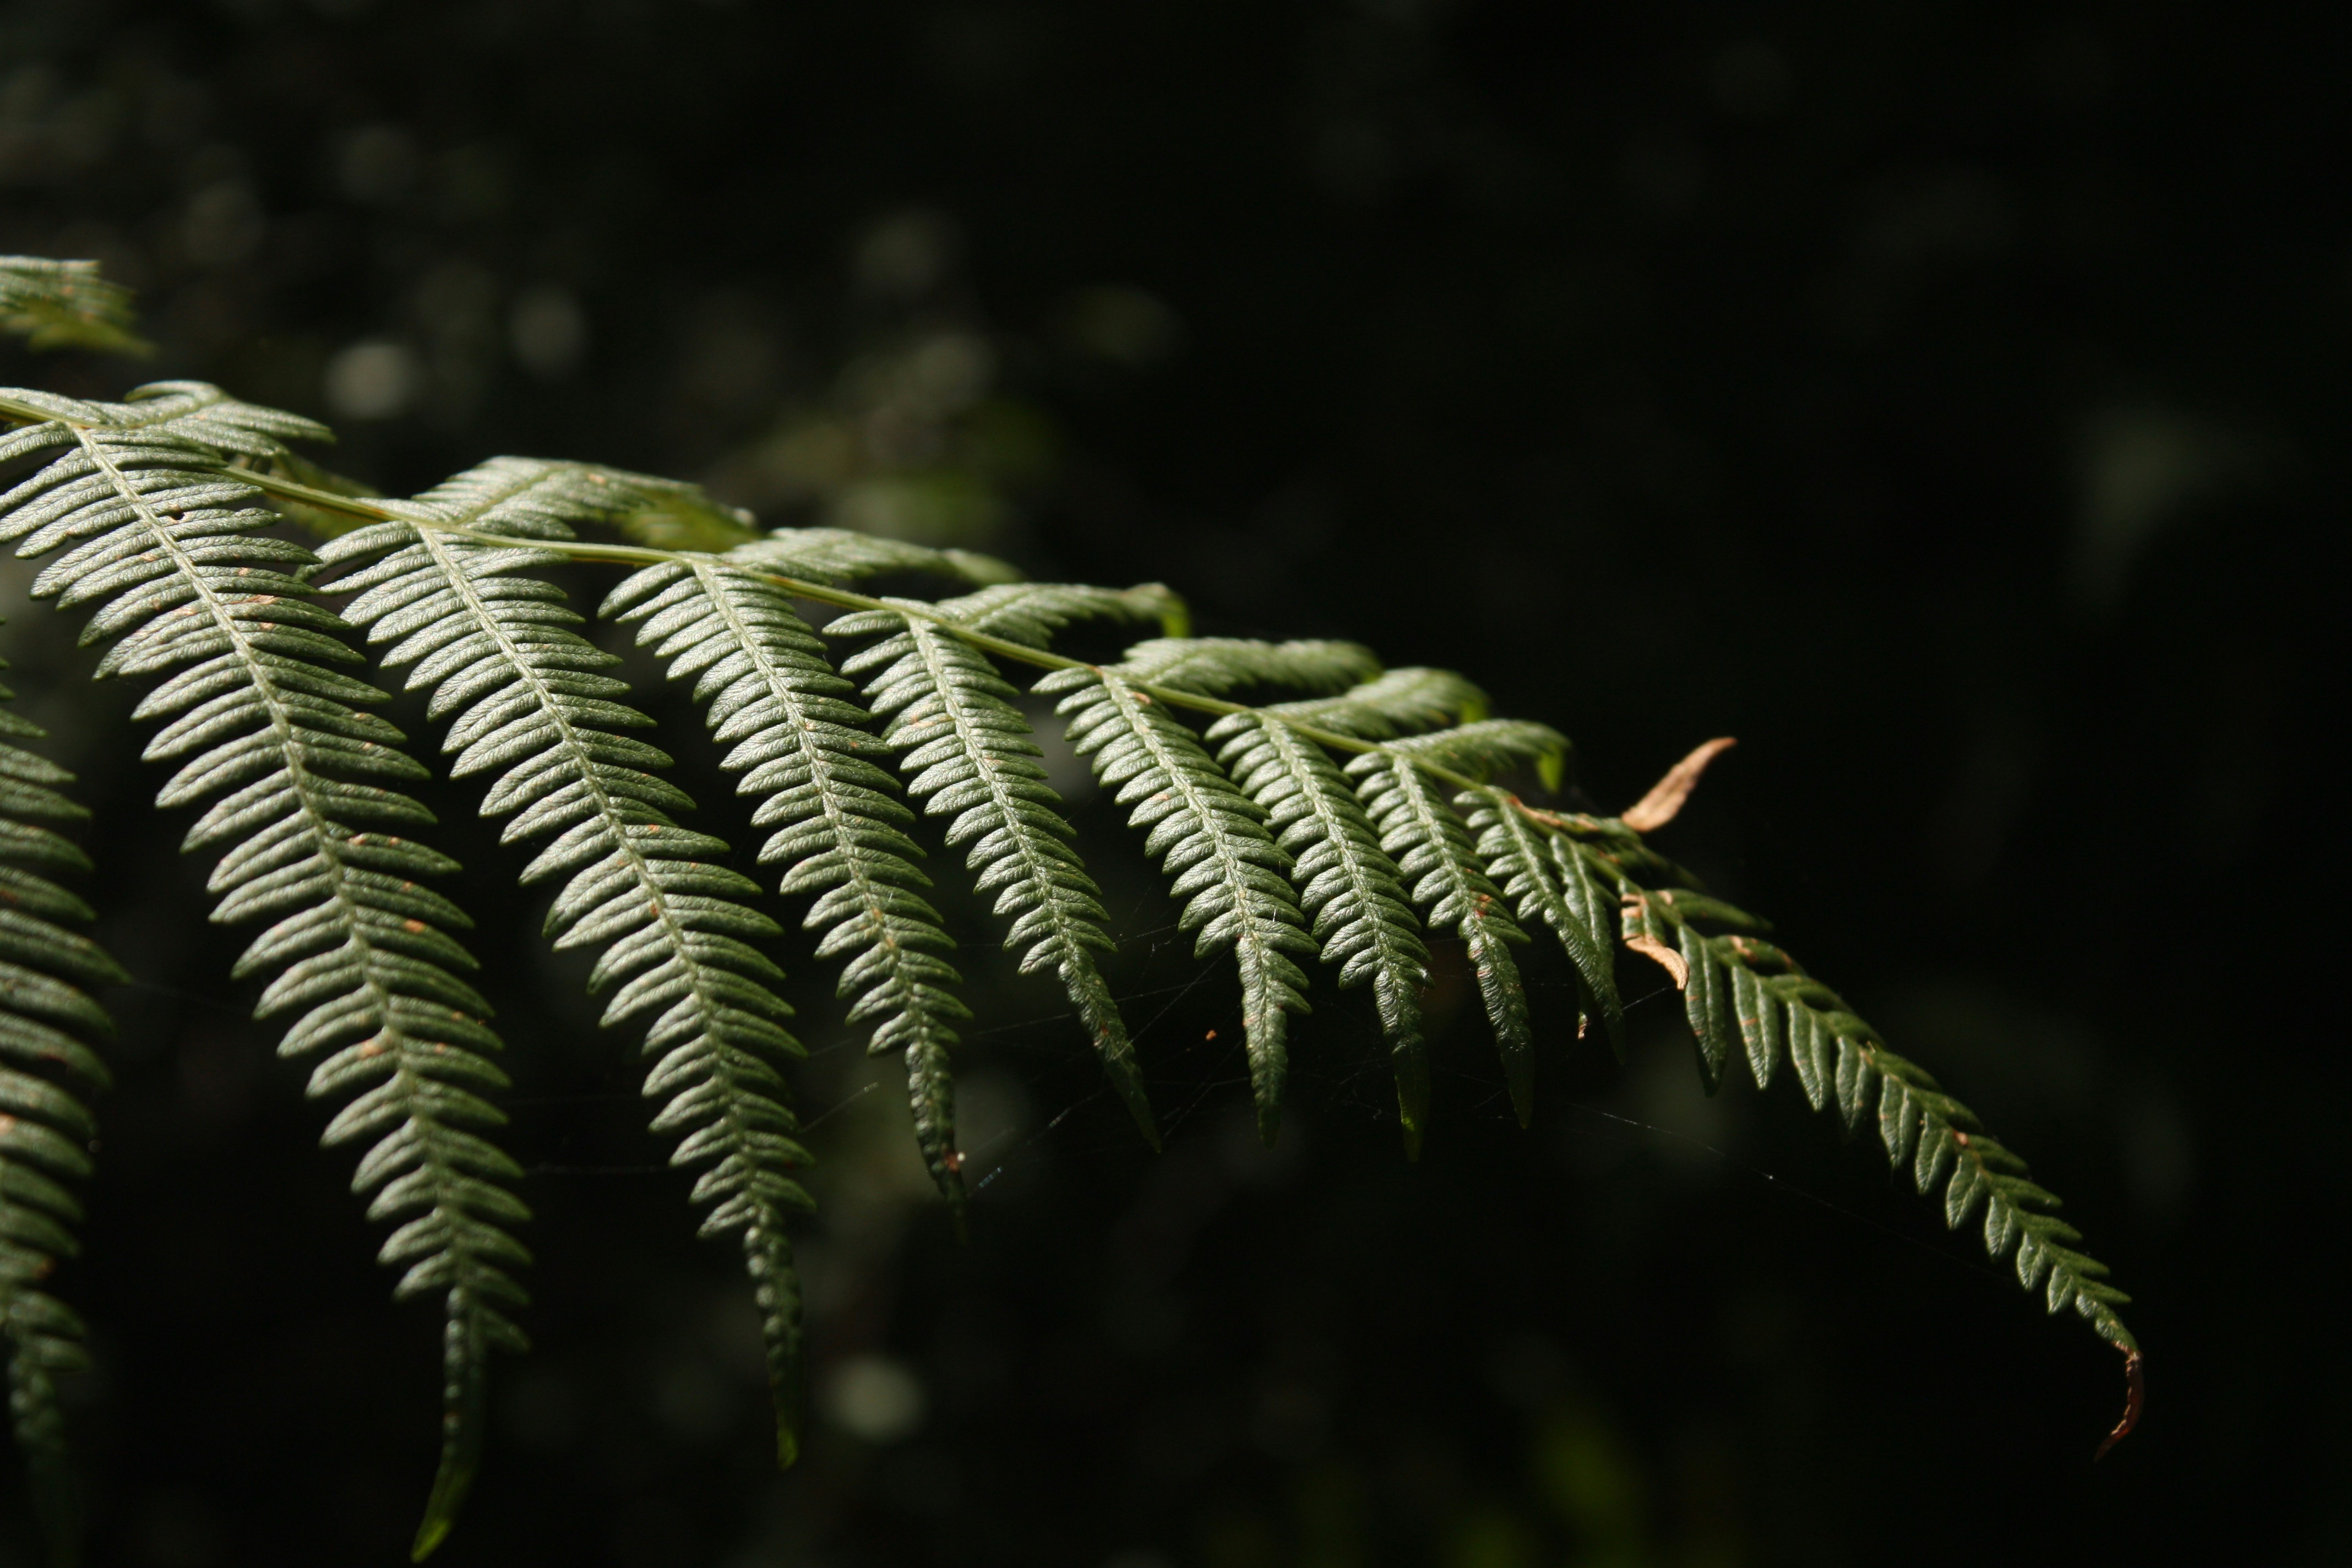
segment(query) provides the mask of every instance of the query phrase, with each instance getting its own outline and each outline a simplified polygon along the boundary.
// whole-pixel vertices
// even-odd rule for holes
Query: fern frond
[[[1171,598],[1163,590],[1112,590],[1011,584],[929,606],[907,601],[836,618],[824,628],[826,636],[879,637],[841,663],[845,674],[866,676],[865,694],[874,717],[887,721],[882,742],[896,752],[909,795],[924,804],[926,815],[951,816],[945,837],[950,847],[970,844],[965,863],[980,893],[996,893],[992,912],[1014,918],[1005,946],[1023,951],[1022,973],[1051,968],[1059,978],[1115,1089],[1153,1148],[1160,1140],[1128,1032],[1094,954],[1113,950],[1098,889],[1083,866],[1027,721],[1012,700],[1018,695],[983,654],[950,626],[1039,647],[1062,626],[1088,616],[1137,621],[1163,616]]]
[[[168,720],[144,754],[182,764],[157,797],[163,807],[205,805],[184,846],[222,851],[209,880],[216,921],[271,921],[237,962],[236,977],[269,973],[257,1016],[297,1015],[278,1047],[286,1058],[325,1053],[310,1081],[313,1097],[356,1094],[327,1127],[328,1145],[373,1138],[352,1182],[376,1219],[400,1221],[379,1256],[406,1268],[395,1296],[439,1295],[445,1310],[445,1449],[418,1548],[437,1542],[471,1479],[481,1444],[488,1352],[524,1344],[509,1313],[526,1299],[509,1271],[529,1258],[505,1229],[529,1214],[503,1184],[520,1172],[481,1134],[505,1120],[481,1093],[504,1086],[483,1000],[452,973],[475,962],[448,932],[470,923],[452,902],[417,884],[456,866],[412,839],[375,829],[430,823],[429,813],[394,785],[426,776],[392,725],[362,710],[383,695],[337,668],[360,661],[299,575],[315,559],[299,545],[256,531],[278,521],[222,461],[230,454],[271,458],[286,437],[323,434],[304,419],[237,403],[200,384],[163,384],[115,405],[6,395],[52,416],[0,440],[0,459],[64,448],[0,500],[0,537],[30,559],[72,545],[37,577],[32,593],[66,607],[96,603],[82,640],[114,638],[98,676],[168,676],[138,704],[137,718]]]
[[[1385,750],[1359,756],[1348,767],[1386,852],[1412,881],[1410,896],[1431,927],[1453,930],[1462,939],[1495,1037],[1516,1113],[1524,1126],[1531,1116],[1534,1068],[1531,1027],[1523,981],[1509,947],[1528,940],[1475,850],[1466,825],[1448,804],[1438,783],[1415,763],[1416,756],[1450,763],[1475,755],[1518,759],[1510,743],[1518,731],[1483,731],[1478,724],[1390,742]]]
[[[504,842],[551,838],[522,873],[525,884],[564,877],[546,921],[557,947],[599,947],[591,989],[614,988],[602,1020],[608,1027],[648,1015],[646,1097],[666,1100],[653,1128],[683,1134],[673,1164],[713,1163],[695,1183],[693,1200],[712,1205],[700,1234],[738,1236],[761,1310],[782,1465],[797,1456],[800,1300],[783,1218],[809,1203],[792,1173],[807,1163],[775,1062],[801,1052],[782,1025],[790,1010],[770,987],[782,973],[753,943],[779,934],[775,922],[745,904],[757,886],[713,861],[727,847],[673,820],[692,801],[648,770],[668,766],[667,755],[621,732],[653,721],[625,701],[626,684],[599,672],[619,662],[570,629],[583,618],[564,605],[561,588],[528,574],[563,559],[530,541],[572,539],[571,521],[610,518],[635,503],[609,470],[503,458],[457,476],[408,503],[420,519],[362,527],[322,546],[321,560],[345,571],[331,591],[356,593],[345,614],[385,650],[386,668],[409,668],[408,688],[430,689],[429,715],[451,720],[442,750],[456,753],[452,777],[491,774],[482,814],[510,817]],[[450,536],[450,527],[515,538],[511,549]]]
[[[100,276],[97,262],[0,255],[0,331],[24,337],[34,349],[78,347],[143,356],[153,353],[153,345],[134,332],[131,290]]]
[[[836,586],[886,574],[920,572],[979,586],[1016,582],[1021,575],[1015,567],[989,556],[956,549],[940,550],[833,527],[782,528],[729,551],[730,559],[760,569]]]
[[[1307,1012],[1305,974],[1289,954],[1314,955],[1318,950],[1288,879],[1297,871],[1292,857],[1266,831],[1267,808],[1233,784],[1191,729],[1140,687],[1148,681],[1200,692],[1262,682],[1328,687],[1347,685],[1378,670],[1370,652],[1351,645],[1325,643],[1273,645],[1235,640],[1163,638],[1139,645],[1113,667],[1056,669],[1035,683],[1035,693],[1062,696],[1057,711],[1070,719],[1068,736],[1119,805],[1133,806],[1129,826],[1149,829],[1144,852],[1160,858],[1175,897],[1184,900],[1179,929],[1196,931],[1195,957],[1231,950],[1242,978],[1244,1037],[1260,1133],[1269,1144],[1275,1140],[1286,1068],[1287,1016]]]
[[[961,1215],[964,1194],[955,1138],[951,1050],[971,1011],[950,990],[961,978],[941,955],[955,945],[919,890],[931,884],[915,864],[924,851],[905,831],[914,816],[896,796],[897,781],[876,763],[885,748],[864,726],[870,716],[842,698],[856,689],[827,664],[823,644],[794,611],[788,590],[707,557],[652,566],[627,577],[605,600],[601,614],[639,626],[638,641],[669,660],[669,679],[692,679],[715,737],[730,747],[721,765],[744,774],[740,790],[761,797],[753,823],[773,830],[759,856],[761,864],[787,863],[780,892],[819,895],[803,925],[826,931],[816,951],[821,960],[848,956],[838,994],[857,995],[849,1020],[877,1019],[868,1051],[903,1053],[918,1142],[936,1184]]]
[[[0,1331],[7,1340],[11,1421],[56,1562],[71,1561],[79,1537],[79,1488],[68,1458],[54,1377],[87,1366],[83,1326],[76,1314],[44,1288],[60,1261],[79,1252],[72,1228],[84,1215],[68,1184],[88,1178],[95,1122],[87,1102],[110,1084],[110,1073],[91,1043],[111,1039],[114,1026],[87,989],[128,979],[100,947],[58,922],[86,923],[92,911],[50,877],[91,869],[87,857],[51,826],[84,821],[89,813],[59,792],[72,775],[16,742],[43,738],[39,727],[0,709]]]

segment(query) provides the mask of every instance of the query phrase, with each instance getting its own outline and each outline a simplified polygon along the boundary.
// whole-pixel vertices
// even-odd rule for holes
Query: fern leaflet
[[[87,260],[58,260],[20,256],[0,256],[0,331],[24,337],[34,349],[78,347],[139,355],[151,354],[153,346],[134,333],[130,289],[101,277],[97,263]]]
[[[649,566],[621,583],[604,602],[603,614],[641,623],[638,640],[669,660],[671,679],[693,679],[717,740],[732,744],[722,765],[745,774],[740,790],[763,796],[753,823],[774,830],[758,857],[762,864],[788,862],[780,892],[818,895],[804,925],[827,931],[816,951],[822,960],[849,955],[839,994],[859,993],[849,1020],[878,1018],[868,1049],[903,1052],[918,1142],[935,1182],[961,1216],[964,1194],[955,1138],[950,1053],[970,1010],[950,990],[961,979],[941,955],[954,945],[919,891],[930,881],[914,864],[924,853],[906,831],[915,817],[896,797],[897,782],[872,759],[885,757],[882,743],[861,728],[869,716],[841,697],[856,689],[825,662],[823,645],[795,612],[786,590],[715,560]]]
[[[752,943],[778,934],[774,922],[742,902],[757,887],[710,858],[726,852],[722,841],[680,828],[669,814],[692,808],[684,793],[646,771],[670,763],[657,749],[618,732],[653,722],[625,702],[626,684],[599,672],[618,662],[569,628],[583,618],[562,605],[562,590],[527,573],[563,559],[532,542],[571,539],[570,520],[612,517],[639,503],[627,485],[603,469],[505,458],[460,474],[409,503],[416,519],[362,527],[328,542],[321,559],[346,571],[331,589],[357,594],[346,612],[417,689],[431,689],[430,715],[452,720],[442,750],[456,753],[452,777],[493,773],[482,813],[508,816],[505,842],[552,837],[522,873],[525,883],[565,876],[546,921],[557,947],[601,946],[590,987],[615,987],[602,1019],[608,1027],[648,1014],[646,1097],[666,1099],[654,1130],[683,1133],[673,1164],[715,1163],[697,1179],[692,1198],[712,1204],[700,1233],[738,1236],[761,1314],[781,1465],[797,1457],[801,1331],[799,1292],[783,1215],[809,1204],[792,1173],[806,1162],[776,1062],[801,1049],[782,1026],[790,1009],[769,987],[782,973]],[[505,548],[450,536],[457,527],[517,540]]]
[[[1266,832],[1267,808],[1233,784],[1191,729],[1139,687],[1146,681],[1186,690],[1214,692],[1260,681],[1327,688],[1349,684],[1378,670],[1367,650],[1343,644],[1265,645],[1233,639],[1168,639],[1138,644],[1115,667],[1055,669],[1035,684],[1037,694],[1063,696],[1058,711],[1070,719],[1069,737],[1118,804],[1132,806],[1129,825],[1148,829],[1145,854],[1160,857],[1182,906],[1179,929],[1197,931],[1195,957],[1229,949],[1242,975],[1244,1037],[1260,1134],[1270,1144],[1276,1136],[1286,1063],[1287,1016],[1307,1012],[1306,976],[1289,954],[1318,952],[1288,879],[1295,861]]]
[[[1370,984],[1397,1084],[1400,1121],[1407,1148],[1417,1152],[1424,1130],[1430,1088],[1419,994],[1429,984],[1429,957],[1395,862],[1386,852],[1355,791],[1321,745],[1300,731],[1304,725],[1338,735],[1384,735],[1453,723],[1483,706],[1483,696],[1448,671],[1391,670],[1339,694],[1222,716],[1206,731],[1236,784],[1266,813],[1266,828],[1295,859],[1292,877],[1325,962],[1339,964],[1341,989]]]
[[[1583,868],[1572,859],[1564,864],[1555,858],[1550,842],[1512,796],[1490,785],[1455,797],[1492,879],[1518,902],[1518,915],[1526,921],[1540,921],[1553,931],[1571,963],[1580,989],[1580,1037],[1595,1013],[1600,1016],[1614,1053],[1622,1062],[1626,1056],[1623,1015],[1610,954],[1612,946],[1599,900]]]
[[[1439,784],[1420,764],[1424,761],[1440,766],[1500,764],[1525,758],[1541,726],[1510,727],[1511,721],[1482,721],[1456,728],[1398,740],[1348,764],[1370,815],[1381,834],[1381,847],[1412,882],[1410,895],[1432,926],[1452,928],[1463,941],[1497,1046],[1515,1111],[1524,1126],[1531,1115],[1534,1067],[1531,1026],[1523,980],[1508,948],[1528,940],[1473,847],[1467,826],[1447,803]]]
[[[456,868],[444,856],[375,826],[429,824],[429,813],[391,784],[426,776],[390,724],[361,710],[383,694],[332,668],[360,661],[298,573],[314,562],[303,548],[256,531],[278,521],[240,479],[216,466],[226,454],[269,458],[286,437],[325,436],[307,420],[237,403],[201,384],[163,384],[117,405],[40,400],[56,416],[0,440],[0,461],[59,447],[60,454],[0,500],[0,536],[29,559],[73,544],[36,579],[33,593],[67,607],[100,600],[83,640],[118,639],[99,664],[99,676],[172,674],[141,701],[136,717],[171,720],[148,745],[150,760],[186,760],[157,797],[165,808],[211,803],[189,831],[184,847],[224,850],[209,879],[216,921],[271,920],[237,962],[236,978],[269,972],[257,1016],[296,1015],[278,1048],[288,1058],[326,1053],[310,1080],[312,1096],[358,1094],[328,1124],[327,1144],[374,1138],[353,1179],[373,1218],[401,1222],[381,1249],[383,1262],[406,1265],[396,1296],[440,1295],[444,1309],[444,1454],[417,1546],[425,1552],[445,1534],[479,1460],[488,1352],[525,1343],[509,1313],[526,1299],[509,1271],[529,1258],[505,1229],[529,1213],[502,1184],[520,1171],[480,1133],[505,1120],[479,1091],[503,1087],[484,1001],[450,972],[474,963],[447,930],[469,923],[457,906],[416,882]]]
[[[938,550],[906,542],[833,528],[811,527],[781,529],[729,551],[730,559],[767,571],[822,584],[839,585],[887,574],[925,573],[980,587],[1016,581],[1021,574],[1008,564],[987,556],[955,549]]]
[[[1005,945],[1024,951],[1020,971],[1055,970],[1102,1061],[1110,1082],[1153,1147],[1160,1140],[1128,1031],[1093,955],[1113,950],[1099,892],[1071,844],[1075,833],[1061,815],[1026,721],[1012,702],[1017,693],[958,629],[1035,647],[1072,620],[1094,616],[1137,621],[1167,616],[1171,598],[1158,587],[1118,591],[1026,584],[1001,585],[929,606],[905,601],[837,618],[824,628],[828,636],[880,637],[843,662],[844,673],[868,676],[865,692],[874,716],[887,721],[882,742],[895,750],[910,795],[932,816],[949,816],[948,846],[971,845],[965,860],[982,893],[995,892],[994,913],[1014,917]]]
[[[69,1464],[54,1377],[88,1366],[81,1320],[45,1288],[59,1261],[79,1252],[71,1227],[84,1216],[67,1183],[87,1179],[95,1123],[87,1100],[110,1084],[110,1073],[90,1043],[112,1038],[114,1026],[87,989],[129,978],[96,943],[59,924],[92,919],[87,905],[50,879],[54,874],[90,870],[87,857],[51,826],[86,820],[88,812],[59,792],[72,775],[16,743],[43,738],[39,727],[0,709],[0,1331],[9,1342],[9,1405],[16,1438],[27,1464],[36,1502],[58,1561],[73,1555],[79,1535],[79,1489]]]

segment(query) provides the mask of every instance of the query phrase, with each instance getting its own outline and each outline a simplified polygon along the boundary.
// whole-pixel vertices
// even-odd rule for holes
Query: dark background
[[[1227,978],[1192,961],[1102,802],[1079,809],[1123,937],[1117,972],[1172,1138],[1159,1158],[1138,1148],[1047,987],[1011,978],[977,909],[950,900],[982,1020],[964,1056],[974,1238],[959,1248],[907,1149],[893,1065],[867,1063],[799,956],[820,1215],[805,1227],[821,1424],[798,1473],[770,1475],[750,1314],[727,1249],[701,1245],[635,1094],[629,1045],[604,1037],[461,791],[435,791],[513,1053],[513,1145],[531,1170],[535,1357],[504,1367],[489,1467],[443,1562],[462,1564],[1083,1564],[1083,1568],[2122,1561],[2341,1562],[2352,1550],[2328,1268],[2344,1233],[2342,963],[2324,901],[2347,874],[2320,750],[2341,719],[2345,355],[2352,327],[2341,26],[2210,6],[1680,5],[1608,9],[1486,0],[1286,4],[58,4],[0,7],[0,250],[96,257],[142,292],[152,365],[5,352],[8,379],[106,395],[148,375],[206,377],[339,425],[337,466],[398,490],[501,450],[582,457],[702,479],[774,522],[835,521],[1006,552],[1036,575],[1173,584],[1211,632],[1362,638],[1394,663],[1445,663],[1574,735],[1589,798],[1617,810],[1698,739],[1741,737],[1660,845],[1778,922],[1788,944],[2027,1154],[2127,1289],[2151,1363],[2143,1430],[2094,1468],[2122,1391],[2112,1352],[2021,1293],[1787,1084],[1701,1097],[1671,996],[1629,956],[1643,1049],[1622,1074],[1568,1039],[1559,971],[1534,971],[1550,1031],[1537,1126],[1517,1132],[1456,962],[1436,992],[1440,1115],[1425,1158],[1403,1163],[1369,1012],[1320,984],[1277,1150],[1253,1146]],[[100,1370],[72,1392],[95,1496],[95,1561],[152,1566],[399,1562],[433,1463],[433,1322],[396,1308],[297,1069],[273,1062],[176,844],[114,692],[7,569],[15,678],[94,802],[104,937],[134,972],[86,1253],[64,1287],[93,1321]],[[739,844],[748,832],[682,708],[658,696],[685,781]],[[10,1481],[0,1562],[31,1562],[30,1524]]]

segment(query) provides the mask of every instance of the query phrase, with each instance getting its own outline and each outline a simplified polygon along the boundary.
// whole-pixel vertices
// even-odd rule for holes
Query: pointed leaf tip
[[[424,1516],[412,1546],[411,1562],[421,1563],[430,1556],[448,1536],[475,1475],[476,1464],[455,1446],[446,1447]]]
[[[412,1547],[411,1563],[422,1563],[431,1556],[446,1538],[454,1524],[454,1512],[442,1510],[429,1504],[427,1514],[420,1525]]]

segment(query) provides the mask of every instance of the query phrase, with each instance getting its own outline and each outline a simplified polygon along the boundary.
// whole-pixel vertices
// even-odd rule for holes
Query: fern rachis
[[[316,1057],[311,1093],[344,1098],[327,1141],[373,1140],[352,1184],[395,1228],[382,1257],[406,1267],[396,1294],[437,1296],[444,1310],[444,1456],[415,1549],[421,1557],[446,1533],[478,1458],[488,1352],[520,1349],[517,1168],[495,1145],[498,1039],[466,971],[459,906],[419,883],[457,868],[410,836],[431,818],[398,786],[428,776],[355,675],[354,627],[427,700],[453,778],[487,778],[481,810],[537,847],[520,879],[556,882],[547,936],[592,950],[607,1026],[643,1020],[654,1131],[676,1135],[709,1234],[736,1237],[761,1310],[782,1462],[793,1458],[801,1328],[788,1222],[803,1206],[775,922],[721,839],[680,825],[692,802],[659,775],[668,756],[633,733],[654,726],[542,569],[576,562],[632,567],[603,606],[692,685],[789,896],[814,899],[803,919],[875,1048],[903,1054],[918,1146],[949,1203],[963,1203],[951,1082],[966,1007],[925,869],[925,817],[1001,916],[1023,972],[1053,971],[1118,1094],[1157,1142],[1140,1066],[1099,957],[1114,948],[1107,916],[1005,668],[1037,668],[1079,751],[1146,838],[1201,953],[1233,952],[1260,1129],[1275,1135],[1292,1016],[1307,1013],[1310,959],[1372,992],[1409,1149],[1423,1138],[1430,1090],[1418,1012],[1430,965],[1423,924],[1465,943],[1523,1123],[1541,1037],[1513,952],[1542,926],[1569,959],[1578,1014],[1622,1046],[1615,949],[1656,960],[1679,986],[1709,1089],[1739,1059],[1762,1089],[1785,1058],[1808,1100],[1857,1126],[1874,1114],[1887,1155],[1957,1227],[1982,1210],[1985,1247],[2126,1353],[2137,1416],[2138,1350],[2116,1312],[2124,1300],[2012,1152],[1764,933],[1646,845],[1719,747],[1703,748],[1622,818],[1543,810],[1495,781],[1529,764],[1554,783],[1567,743],[1543,725],[1488,718],[1477,689],[1446,671],[1388,670],[1354,645],[1191,638],[1168,592],[1021,583],[999,562],[824,530],[758,531],[687,486],[580,464],[496,458],[410,500],[371,499],[289,450],[323,430],[194,384],[166,383],[112,405],[0,392],[0,459],[34,468],[0,499],[0,536],[50,562],[35,593],[93,611],[85,641],[113,639],[99,675],[159,678],[137,716],[163,721],[147,754],[177,765],[160,804],[202,808],[186,847],[215,851],[215,921],[266,921],[235,973],[261,977],[260,1016],[291,1016],[280,1054]],[[47,878],[84,862],[47,824],[74,816],[28,726],[0,718],[0,1318],[10,1341],[17,1432],[66,1539],[71,1514],[50,1373],[72,1363],[79,1325],[44,1286],[52,1261],[68,1254],[105,1018],[86,993],[117,975],[98,949],[58,924],[88,911]],[[0,327],[120,348],[128,317],[88,273],[0,258]],[[1163,633],[1097,665],[1050,650],[1077,620],[1159,623]],[[944,599],[869,596],[851,585],[877,573],[928,574],[959,587]],[[1231,700],[1244,687],[1307,692],[1266,705]],[[817,629],[801,617],[804,602],[846,612]],[[297,528],[333,534],[312,554]]]

